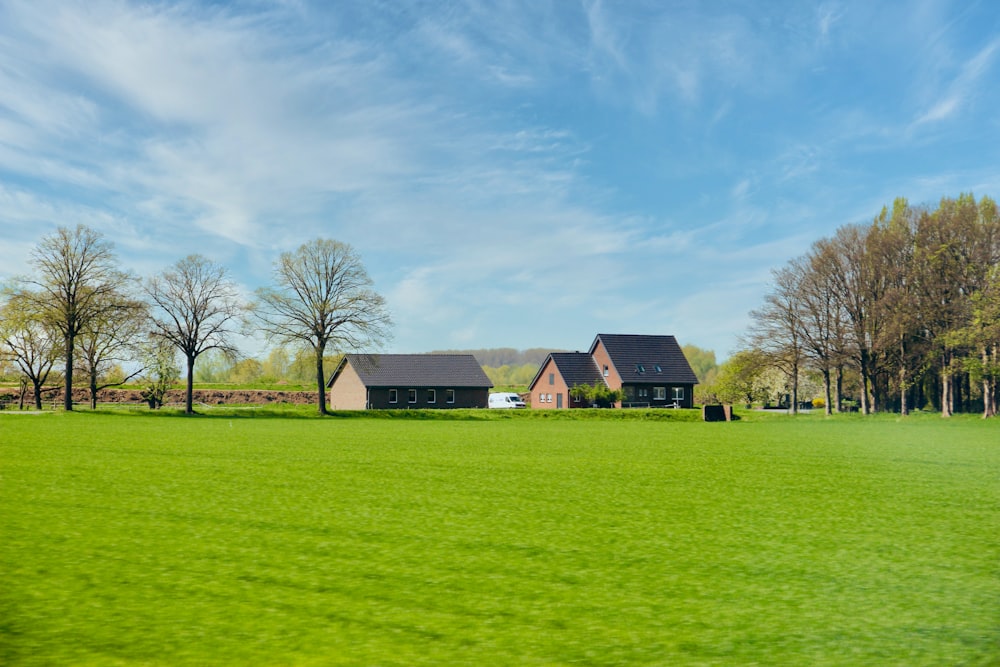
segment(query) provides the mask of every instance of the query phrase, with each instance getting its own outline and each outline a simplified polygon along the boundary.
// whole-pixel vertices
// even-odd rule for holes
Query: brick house
[[[340,362],[327,384],[329,408],[335,410],[386,409],[415,409],[486,408],[490,389],[493,385],[472,354],[347,354]]]
[[[666,335],[642,335],[598,334],[587,353],[552,353],[545,360],[529,387],[532,408],[586,407],[573,400],[569,393],[574,385],[602,382],[612,390],[623,389],[626,397],[618,407],[693,407],[693,390],[698,381],[674,336]]]
[[[593,385],[604,381],[591,355],[579,352],[553,352],[547,356],[529,387],[531,396],[530,403],[532,408],[590,407],[573,399],[570,395],[570,388],[579,385]]]

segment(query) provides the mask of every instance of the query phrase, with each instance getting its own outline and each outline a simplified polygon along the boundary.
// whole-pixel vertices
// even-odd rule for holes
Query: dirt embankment
[[[196,389],[193,393],[193,400],[196,404],[215,405],[230,405],[251,404],[258,405],[279,403],[302,404],[311,404],[317,401],[317,392],[261,390],[248,390]],[[135,404],[146,404],[139,390],[109,388],[98,392],[98,403]],[[53,403],[62,404],[64,393],[62,389],[41,392],[43,403]],[[181,390],[170,390],[164,400],[165,405],[183,404],[185,400],[185,392]],[[74,403],[90,404],[90,390],[74,388],[73,393]],[[0,389],[0,401],[16,404],[18,400],[18,393],[16,389]],[[25,406],[34,406],[34,393],[29,390],[25,397]]]

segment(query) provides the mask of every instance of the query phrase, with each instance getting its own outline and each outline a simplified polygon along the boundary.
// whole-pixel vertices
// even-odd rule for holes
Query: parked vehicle
[[[517,393],[507,392],[498,392],[489,394],[488,405],[489,408],[502,409],[525,408],[526,404]]]

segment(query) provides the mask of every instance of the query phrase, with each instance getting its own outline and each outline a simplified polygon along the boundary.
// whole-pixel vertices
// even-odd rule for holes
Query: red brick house
[[[531,407],[541,409],[575,407],[589,407],[570,397],[570,390],[577,385],[593,385],[604,381],[591,355],[579,352],[552,352],[543,362],[539,370],[529,386]]]
[[[327,384],[329,407],[335,410],[388,409],[415,409],[486,408],[490,389],[493,385],[472,354],[347,354],[340,362]]]
[[[572,400],[569,392],[574,385],[602,382],[612,390],[623,389],[626,397],[618,407],[693,407],[693,391],[697,378],[673,335],[640,335],[598,334],[587,353],[551,353],[544,362],[529,387],[532,408],[586,407]]]

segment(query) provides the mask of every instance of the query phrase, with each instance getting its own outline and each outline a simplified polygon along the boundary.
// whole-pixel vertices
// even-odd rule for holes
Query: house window
[[[388,398],[388,402],[391,404],[396,404],[398,401],[398,389],[389,389]]]
[[[645,371],[643,364],[636,364],[636,372],[639,374],[643,374]]]
[[[408,389],[408,403],[415,404],[417,400],[417,389]]]
[[[648,396],[648,389],[644,387],[640,387],[638,390],[638,394],[639,398],[647,398]]]
[[[684,401],[684,387],[672,387],[672,399],[675,401]]]
[[[653,399],[661,401],[666,399],[666,387],[653,387]]]
[[[603,368],[603,373],[604,377],[608,377],[609,373],[609,367],[606,365],[604,365]]]
[[[658,364],[656,365],[655,366],[655,372],[658,373],[662,373],[662,367]]]
[[[549,376],[549,383],[550,385],[554,385],[554,373],[550,373]]]
[[[547,394],[546,395],[546,402],[551,403],[552,401],[552,395],[553,394],[549,393]]]
[[[446,402],[450,404],[455,404],[455,389],[446,389]]]
[[[436,403],[436,389],[427,389],[427,403],[432,404]]]

